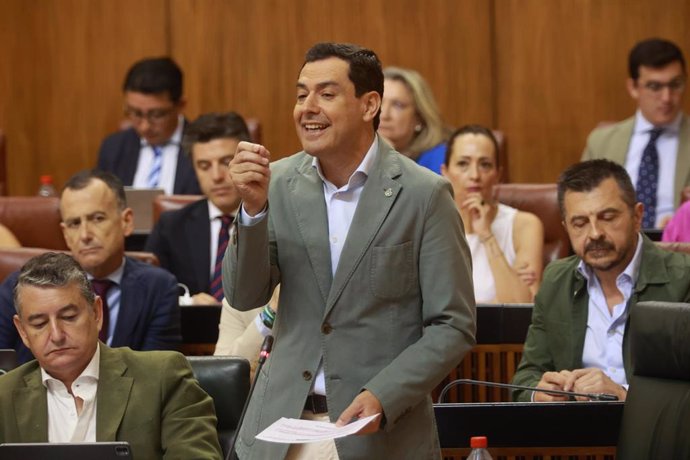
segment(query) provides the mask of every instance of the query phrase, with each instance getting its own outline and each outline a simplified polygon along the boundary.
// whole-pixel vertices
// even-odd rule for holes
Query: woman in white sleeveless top
[[[477,303],[510,303],[531,302],[538,289],[542,273],[543,225],[536,215],[518,210],[499,203],[494,199],[493,188],[498,182],[500,175],[497,142],[490,129],[476,125],[468,125],[457,130],[450,138],[445,163],[442,167],[442,173],[453,185],[455,200],[463,220],[466,234],[472,255],[475,297]]]

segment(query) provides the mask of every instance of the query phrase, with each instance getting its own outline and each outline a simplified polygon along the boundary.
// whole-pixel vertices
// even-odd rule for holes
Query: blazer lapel
[[[203,290],[203,292],[209,292],[210,282],[210,269],[211,265],[210,256],[210,224],[207,200],[203,200],[200,204],[195,206],[190,219],[185,222],[185,240],[190,245],[191,263],[191,267],[187,268],[193,270],[198,284]],[[201,237],[205,235],[208,237]]]
[[[395,180],[401,173],[400,167],[396,153],[379,141],[378,146],[378,155],[371,169],[363,189],[342,251],[326,305],[325,316],[335,303],[370,246],[374,238],[390,211],[402,187],[400,183]]]
[[[676,159],[676,168],[674,188],[674,205],[676,208],[680,205],[681,191],[690,181],[690,122],[687,116],[683,115],[679,130],[678,145],[678,149]]]
[[[123,346],[128,346],[131,342],[129,334],[135,329],[132,325],[138,321],[142,312],[140,307],[142,300],[136,296],[139,290],[132,286],[136,282],[136,278],[132,277],[131,269],[132,262],[126,256],[123,273],[120,286],[121,292],[119,311],[115,328],[111,342],[112,347]]]
[[[101,356],[99,378],[97,394],[96,437],[97,441],[116,441],[118,430],[126,410],[134,378],[124,375],[127,369],[126,365],[120,358],[116,350],[111,349],[102,343],[100,343]]]
[[[571,363],[572,368],[577,368],[582,367],[582,357],[587,324],[589,299],[586,280],[581,274],[576,272],[575,277],[573,299],[571,327],[570,333],[572,337]]]
[[[308,257],[322,296],[325,303],[331,286],[332,276],[330,249],[328,237],[328,220],[323,190],[323,182],[309,160],[312,156],[305,156],[306,159],[293,176],[287,179],[289,194],[288,200],[290,204],[297,223],[298,230],[304,242]]]
[[[633,132],[635,120],[634,116],[623,122],[621,128],[615,131],[614,136],[611,142],[612,148],[607,154],[607,156],[610,160],[625,166],[626,158]]]
[[[133,128],[130,128],[126,135],[127,137],[125,142],[124,153],[122,156],[122,160],[120,163],[122,170],[122,177],[124,185],[129,185],[133,184],[139,157],[141,146],[141,140],[136,132]]]
[[[48,442],[48,415],[46,390],[41,381],[40,367],[25,377],[26,387],[14,390],[14,408],[19,438],[24,442]]]

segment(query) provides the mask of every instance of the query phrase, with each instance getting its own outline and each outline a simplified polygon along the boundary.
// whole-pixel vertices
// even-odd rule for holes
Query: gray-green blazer
[[[586,280],[577,269],[580,260],[576,255],[550,263],[546,268],[541,286],[537,294],[531,323],[528,332],[521,361],[512,383],[536,387],[544,372],[576,369],[581,368],[588,313],[589,299]],[[644,236],[639,275],[627,308],[632,309],[637,302],[653,300],[679,302],[690,302],[690,256],[686,254],[661,250],[650,240]],[[629,381],[631,373],[629,343],[625,334],[623,343],[624,367]],[[532,395],[530,391],[515,391],[513,398],[520,401],[529,401]]]
[[[589,136],[585,150],[582,156],[582,161],[596,159],[605,158],[625,166],[626,157],[634,127],[635,118],[634,116],[621,122],[595,129]],[[674,205],[677,209],[680,204],[681,191],[685,186],[690,185],[690,119],[684,114],[680,125],[674,184]]]
[[[407,458],[422,459],[439,458],[440,452],[430,392],[474,345],[475,317],[470,254],[449,183],[378,141],[378,153],[364,187],[334,276],[332,276],[327,215],[322,183],[308,154],[302,152],[272,164],[268,218],[250,227],[236,225],[224,261],[224,284],[227,300],[238,309],[249,309],[266,304],[275,285],[281,282],[274,351],[260,375],[237,446],[240,459],[283,459],[288,446],[256,441],[254,435],[281,417],[299,418],[322,357],[324,367],[330,420],[334,421],[363,389],[368,389],[381,401],[386,421],[384,429],[373,435],[345,437],[336,441],[340,459]]]
[[[177,352],[161,351],[135,352],[128,348],[110,348],[101,343],[100,369],[97,396],[96,441],[126,441],[130,443],[134,459],[180,459],[222,459],[216,429],[217,422],[212,400],[199,386],[185,357]],[[46,389],[43,385],[38,364],[34,359],[0,378],[0,442],[48,442],[48,415]]]

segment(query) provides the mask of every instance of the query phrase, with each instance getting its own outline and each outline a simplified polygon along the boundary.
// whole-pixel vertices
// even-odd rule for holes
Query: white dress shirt
[[[119,310],[121,301],[121,283],[124,270],[125,260],[123,257],[122,263],[117,269],[105,278],[113,282],[113,284],[107,292],[108,314],[108,331],[106,344],[110,346],[112,342],[112,338],[116,327],[119,314]],[[92,280],[93,276],[88,273],[88,279]]]
[[[633,258],[622,273],[617,277],[616,282],[617,287],[624,297],[622,302],[614,306],[610,313],[607,302],[598,279],[590,268],[581,260],[577,270],[587,279],[587,289],[589,298],[587,324],[582,359],[584,368],[599,368],[613,381],[627,389],[628,384],[625,373],[622,348],[625,326],[628,314],[628,302],[632,294],[635,283],[638,277],[641,258],[643,239],[639,234],[637,245]]]
[[[177,127],[169,141],[162,148],[162,158],[161,171],[158,188],[164,189],[166,194],[173,194],[175,181],[176,172],[184,123],[184,117],[179,114]],[[154,152],[152,148],[145,139],[141,138],[140,152],[136,171],[132,186],[135,188],[148,188],[148,176],[153,164],[154,158]]]
[[[659,161],[659,170],[657,192],[656,221],[656,227],[660,227],[662,220],[673,215],[675,208],[675,174],[679,140],[679,130],[683,114],[679,113],[676,119],[668,125],[663,126],[664,130],[657,140],[656,145]],[[649,141],[651,131],[655,128],[638,110],[635,117],[635,123],[626,158],[625,167],[634,186],[636,185],[643,152]]]
[[[376,137],[359,165],[344,186],[338,188],[324,177],[318,159],[314,157],[312,165],[316,170],[322,181],[325,200],[327,211],[332,274],[336,272],[339,261],[360,196],[370,170],[378,154],[377,143],[378,137]],[[323,368],[323,361],[322,359],[312,384],[312,392],[321,395],[326,395],[325,378]],[[240,220],[241,224],[245,226],[255,224],[264,218],[267,213],[266,209],[253,217],[247,216],[246,212],[242,209]]]
[[[97,389],[100,365],[100,345],[97,344],[96,351],[87,366],[73,383],[71,389],[72,395],[62,382],[52,377],[41,367],[42,384],[47,388],[48,426],[48,441],[52,443],[87,442],[96,442]],[[83,402],[81,414],[77,414],[76,397],[81,398]]]

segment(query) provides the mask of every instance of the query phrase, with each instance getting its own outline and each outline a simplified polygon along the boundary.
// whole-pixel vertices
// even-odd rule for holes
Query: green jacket
[[[576,255],[550,263],[545,271],[542,284],[536,297],[531,326],[528,331],[521,362],[513,379],[514,384],[536,387],[544,372],[576,369],[582,367],[582,358],[587,320],[589,299],[586,279],[576,270],[580,260]],[[633,308],[637,302],[651,300],[681,302],[690,302],[690,256],[686,254],[661,250],[647,237],[643,237],[640,270],[628,308]],[[623,340],[624,367],[629,381],[631,373],[630,348],[626,333]],[[530,391],[514,391],[513,398],[518,401],[529,401],[532,396]]]
[[[177,352],[161,351],[135,352],[128,348],[110,348],[101,343],[100,369],[97,394],[96,441],[126,441],[130,443],[134,459],[181,459],[222,459],[216,429],[216,418],[212,400],[199,386],[185,357]],[[15,442],[48,442],[48,436],[46,388],[42,384],[39,364],[34,360],[0,377],[0,443]]]

